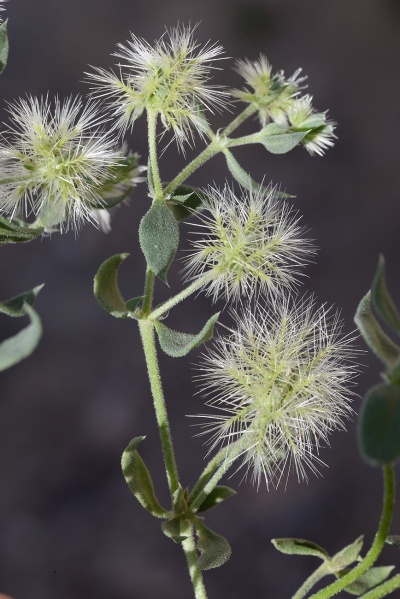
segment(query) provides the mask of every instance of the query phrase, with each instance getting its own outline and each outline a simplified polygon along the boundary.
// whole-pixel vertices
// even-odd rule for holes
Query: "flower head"
[[[311,155],[316,154],[322,156],[327,148],[334,146],[334,136],[335,123],[326,118],[326,112],[318,113],[312,108],[312,96],[306,95],[300,98],[296,98],[287,109],[287,116],[292,130],[299,131],[310,130],[308,134],[303,138],[302,143]]]
[[[3,181],[0,188],[0,212],[14,216],[35,214],[37,224],[51,230],[56,227],[67,230],[69,226],[78,228],[84,219],[96,223],[95,209],[104,206],[104,201],[99,192],[104,184],[112,175],[112,170],[122,157],[111,137],[99,129],[105,119],[98,113],[96,104],[90,103],[84,108],[80,99],[68,99],[63,103],[56,97],[53,107],[48,98],[28,97],[8,105],[11,121],[0,143],[0,164],[3,174]]]
[[[322,307],[313,312],[314,302],[303,299],[299,304],[290,306],[289,300],[277,302],[271,312],[258,308],[256,313],[233,314],[239,328],[226,336],[218,338],[214,348],[204,355],[199,380],[208,404],[218,412],[206,415],[205,433],[210,433],[212,447],[237,442],[244,467],[253,469],[253,478],[258,484],[263,475],[267,484],[278,484],[286,466],[293,466],[299,479],[307,479],[307,469],[318,472],[316,464],[323,464],[318,457],[319,446],[328,443],[328,436],[334,429],[344,429],[344,420],[351,415],[348,385],[355,373],[354,352],[351,345],[352,339],[341,335],[342,325],[337,315]]]
[[[304,81],[306,77],[299,77],[302,69],[298,69],[290,78],[286,79],[283,70],[273,74],[271,66],[265,55],[261,55],[257,61],[239,60],[236,65],[237,72],[244,78],[246,85],[243,90],[233,90],[232,95],[239,100],[252,105],[257,109],[262,126],[264,126],[271,120],[280,124],[287,124],[286,112],[301,88],[300,86]]]
[[[95,84],[98,96],[109,98],[119,125],[123,130],[133,123],[146,109],[150,109],[160,115],[165,130],[172,129],[179,144],[192,139],[194,129],[202,135],[207,128],[207,122],[203,111],[224,106],[226,94],[219,87],[208,84],[213,61],[220,58],[223,51],[221,47],[209,43],[202,47],[193,40],[193,29],[178,26],[165,34],[152,45],[133,35],[126,45],[118,44],[119,49],[115,56],[122,59],[123,63],[118,65],[120,69],[119,76],[98,67],[89,77]]]
[[[204,235],[200,234],[192,242],[194,249],[186,259],[185,272],[189,278],[195,279],[208,274],[205,285],[215,301],[220,296],[227,298],[244,296],[251,297],[257,289],[265,293],[278,294],[282,289],[294,286],[301,266],[308,261],[313,251],[310,242],[301,236],[303,229],[299,223],[299,218],[286,203],[276,199],[274,190],[261,187],[255,191],[241,190],[238,196],[228,185],[221,190],[210,187],[207,191],[207,198],[205,202],[205,211],[200,213],[198,226],[209,231]]]

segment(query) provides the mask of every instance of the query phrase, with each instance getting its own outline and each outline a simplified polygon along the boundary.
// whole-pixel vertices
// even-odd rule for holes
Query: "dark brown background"
[[[141,452],[156,481],[157,492],[165,503],[167,496],[157,435],[137,331],[134,324],[116,320],[103,313],[92,296],[92,278],[100,263],[115,252],[132,252],[121,273],[123,290],[128,298],[141,293],[144,268],[135,233],[147,203],[144,186],[115,214],[112,233],[106,236],[87,225],[76,240],[72,233],[20,246],[3,247],[0,265],[1,299],[46,282],[36,306],[43,318],[44,336],[34,356],[0,376],[0,591],[19,599],[184,599],[192,595],[181,550],[160,533],[159,522],[147,515],[131,496],[120,473],[119,457],[132,436],[148,435]],[[337,144],[323,159],[310,157],[301,148],[284,157],[272,157],[255,146],[242,151],[240,157],[258,179],[265,174],[298,197],[295,201],[320,248],[318,263],[309,267],[306,288],[315,292],[320,301],[340,306],[349,332],[353,327],[352,318],[359,299],[368,289],[380,251],[387,257],[390,286],[400,303],[399,254],[399,187],[400,5],[398,0],[258,0],[147,1],[121,0],[12,0],[7,4],[11,49],[9,63],[0,83],[4,101],[25,94],[87,93],[87,85],[82,82],[87,65],[111,66],[110,52],[132,32],[151,41],[177,22],[202,22],[197,31],[197,39],[222,42],[228,56],[255,58],[264,51],[274,66],[290,74],[300,65],[309,77],[309,89],[319,110],[330,108],[330,115],[339,122]],[[332,447],[320,456],[331,466],[321,476],[299,486],[293,475],[278,491],[256,490],[237,475],[230,481],[239,494],[209,516],[208,523],[230,540],[234,552],[228,565],[205,574],[210,598],[284,599],[292,594],[316,564],[313,558],[282,556],[271,546],[270,539],[279,535],[310,538],[334,552],[363,533],[370,544],[379,517],[381,489],[380,473],[364,465],[358,458],[353,422],[348,432],[332,436]],[[185,361],[161,357],[180,470],[189,485],[203,464],[204,448],[185,415],[204,411],[199,395],[192,398],[192,355]],[[193,332],[216,310],[204,296],[181,307],[179,327]],[[215,159],[193,179],[196,184],[223,183],[226,175],[222,159]],[[361,395],[379,376],[380,366],[367,354],[358,390]],[[146,157],[145,127],[140,121],[132,132],[131,147]],[[161,167],[165,179],[181,160],[171,146]],[[240,84],[227,62],[219,81],[231,86]],[[2,337],[15,332],[20,324],[1,318]],[[385,563],[399,563],[399,553],[388,547]],[[171,291],[179,289],[179,266],[171,276]],[[221,126],[227,121],[218,116],[213,125]],[[159,286],[159,299],[169,292]],[[175,312],[169,322],[179,325]]]

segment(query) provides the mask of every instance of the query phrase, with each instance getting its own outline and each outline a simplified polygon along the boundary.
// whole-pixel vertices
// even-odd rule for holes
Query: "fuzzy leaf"
[[[400,535],[390,535],[385,539],[386,544],[395,546],[396,548],[400,548]]]
[[[394,463],[400,456],[400,386],[392,384],[379,384],[369,390],[363,403],[359,419],[358,434],[360,451],[363,458],[372,465],[382,465]]]
[[[207,195],[199,189],[186,185],[181,185],[175,189],[170,199],[166,200],[167,205],[178,222],[182,221],[194,215],[194,213],[200,211]],[[166,182],[164,186],[169,185]]]
[[[199,512],[203,512],[213,508],[214,507],[230,497],[236,494],[236,491],[227,486],[221,486],[216,486],[213,490],[207,497],[200,506],[197,511]]]
[[[23,226],[15,222],[11,222],[0,216],[0,245],[5,244],[29,242],[41,235],[44,231],[43,227],[33,228]]]
[[[126,308],[127,308],[129,312],[133,313],[139,305],[142,300],[143,300],[144,296],[138,296],[131,299],[126,302]]]
[[[158,321],[155,322],[155,326],[158,336],[161,348],[168,355],[172,357],[181,357],[187,355],[191,350],[208,341],[212,338],[214,326],[218,318],[220,313],[218,312],[211,317],[206,323],[202,329],[198,334],[194,334],[182,333],[171,329],[162,323]]]
[[[361,301],[358,306],[354,320],[361,333],[366,343],[379,359],[389,368],[394,366],[400,357],[400,347],[389,338],[381,328],[374,315],[371,308],[371,294],[369,291]]]
[[[29,303],[25,303],[23,308],[30,319],[30,324],[21,331],[12,337],[0,343],[0,371],[6,370],[30,355],[37,346],[42,334],[41,320],[36,312]]]
[[[354,563],[358,558],[363,544],[364,538],[362,535],[351,544],[347,546],[340,551],[332,557],[329,561],[329,565],[332,571],[332,572],[336,573]]]
[[[186,536],[181,535],[181,518],[178,516],[162,523],[161,526],[163,532],[167,537],[172,539],[176,543],[180,543],[186,539]]]
[[[9,47],[7,29],[7,21],[4,21],[0,26],[0,74],[3,72],[6,66],[8,58]]]
[[[26,304],[33,305],[39,293],[44,285],[37,286],[31,290],[18,295],[11,298],[10,299],[0,303],[0,312],[12,317],[19,317],[27,315]]]
[[[325,561],[330,558],[329,557],[328,553],[320,546],[308,540],[292,538],[280,538],[271,540],[276,549],[283,553],[291,555],[309,555],[317,557]]]
[[[194,524],[198,536],[197,547],[200,553],[198,560],[198,564],[201,570],[206,570],[222,566],[231,557],[231,548],[227,540],[223,537],[215,533],[209,529],[202,523],[200,521],[196,520]]]
[[[372,299],[374,307],[378,313],[389,326],[398,333],[400,333],[400,315],[395,305],[387,288],[385,274],[385,265],[384,256],[380,255],[377,271],[372,286]]]
[[[344,590],[350,594],[358,596],[362,595],[385,581],[389,576],[394,568],[394,566],[386,566],[382,567],[373,567],[368,570],[363,574],[354,582],[347,586]]]
[[[270,152],[274,154],[284,154],[290,151],[300,143],[309,131],[307,130],[303,131],[293,132],[283,126],[276,123],[271,123],[264,128],[259,134],[260,142]]]
[[[164,518],[167,516],[167,512],[159,503],[156,497],[152,480],[148,470],[138,452],[137,445],[146,438],[142,436],[133,439],[123,453],[121,461],[122,470],[126,481],[131,491],[145,509],[155,517]]]
[[[167,272],[175,256],[178,247],[179,239],[179,230],[176,220],[164,201],[156,201],[152,205],[148,212],[142,218],[139,229],[139,239],[141,248],[145,256],[148,266],[163,282],[167,283]]]
[[[130,314],[125,301],[120,292],[118,284],[118,271],[120,264],[130,255],[127,253],[122,253],[113,256],[103,262],[94,278],[94,294],[101,307],[110,314],[118,318],[127,318]]]

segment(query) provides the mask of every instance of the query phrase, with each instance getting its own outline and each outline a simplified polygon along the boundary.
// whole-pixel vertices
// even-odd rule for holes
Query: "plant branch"
[[[163,199],[163,192],[158,164],[157,151],[156,129],[157,117],[157,113],[148,107],[147,111],[148,133],[149,154],[152,173],[155,190],[156,198],[154,199]]]
[[[223,135],[227,136],[231,134],[235,130],[248,118],[258,110],[252,105],[250,104],[223,130]]]
[[[325,576],[331,573],[328,567],[326,562],[323,562],[305,581],[295,594],[293,595],[292,599],[303,599],[315,584]]]
[[[209,279],[209,275],[205,275],[200,277],[179,293],[168,300],[156,308],[149,314],[148,319],[151,321],[157,320],[161,316],[163,315],[179,303],[191,295],[205,285]]]
[[[181,535],[187,537],[182,543],[182,547],[186,557],[190,578],[194,589],[195,599],[207,599],[207,595],[203,580],[202,572],[199,567],[195,541],[194,536],[193,527],[190,523],[186,522],[181,527]]]

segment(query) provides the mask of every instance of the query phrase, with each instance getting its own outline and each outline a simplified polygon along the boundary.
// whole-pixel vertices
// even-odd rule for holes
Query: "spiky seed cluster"
[[[80,98],[70,98],[63,102],[56,98],[53,106],[48,98],[38,98],[29,96],[8,105],[11,121],[0,142],[0,166],[2,173],[2,182],[0,188],[0,212],[14,216],[29,215],[32,211],[36,218],[36,222],[49,230],[57,227],[61,229],[76,228],[85,220],[96,223],[96,209],[105,204],[99,192],[103,184],[112,174],[112,169],[122,157],[111,137],[99,129],[104,121],[94,102],[83,107]]]
[[[119,76],[98,67],[89,77],[95,84],[96,96],[109,98],[119,126],[124,130],[136,120],[146,109],[150,108],[160,115],[165,129],[172,129],[179,144],[192,140],[194,130],[202,134],[207,128],[207,121],[202,111],[225,106],[227,94],[219,87],[208,84],[213,61],[220,58],[223,52],[222,47],[208,43],[202,48],[193,39],[193,29],[178,26],[165,34],[152,45],[133,35],[126,45],[118,44],[119,51],[114,54],[125,62],[118,65],[120,69]]]
[[[261,187],[255,191],[240,190],[240,194],[236,195],[228,185],[221,190],[212,187],[208,188],[204,211],[199,214],[201,235],[191,241],[194,249],[187,258],[184,271],[188,278],[194,280],[207,274],[207,279],[204,284],[214,301],[219,297],[238,299],[242,296],[251,297],[257,290],[274,295],[290,287],[294,286],[301,267],[310,260],[310,254],[314,253],[310,242],[302,237],[303,228],[299,223],[299,218],[286,203],[277,200],[275,191]],[[203,235],[204,228],[209,232]]]
[[[271,120],[280,124],[287,125],[287,111],[294,99],[298,94],[306,77],[300,77],[301,69],[298,69],[292,76],[286,79],[283,70],[276,73],[272,73],[272,67],[264,54],[260,56],[257,61],[241,60],[237,61],[236,66],[236,70],[244,79],[247,85],[241,90],[233,90],[232,95],[239,100],[252,105],[257,109],[262,126],[264,126]]]
[[[314,110],[312,104],[312,96],[306,95],[302,97],[294,99],[287,111],[287,116],[292,129],[298,131],[310,130],[302,141],[302,143],[311,155],[316,154],[322,156],[326,150],[334,145],[334,136],[335,123],[327,119],[326,112],[319,113]]]
[[[337,315],[323,307],[314,312],[314,301],[304,300],[291,307],[289,300],[277,302],[272,310],[265,311],[258,306],[256,313],[233,314],[239,329],[230,331],[229,335],[217,339],[214,349],[210,349],[203,357],[199,379],[203,392],[208,399],[207,404],[218,412],[201,417],[206,419],[205,434],[211,434],[212,448],[238,441],[244,467],[253,470],[253,479],[258,485],[263,475],[267,484],[278,484],[286,467],[294,467],[299,479],[307,479],[307,470],[318,473],[317,464],[324,464],[318,457],[319,447],[328,443],[328,436],[334,429],[344,429],[344,420],[350,416],[349,396],[354,395],[348,388],[355,374],[354,353],[351,337],[341,335],[342,324]]]

